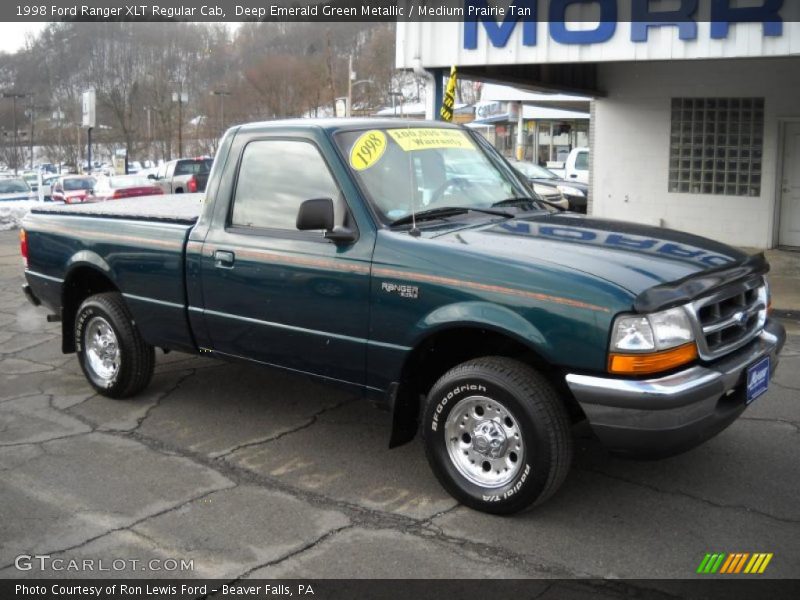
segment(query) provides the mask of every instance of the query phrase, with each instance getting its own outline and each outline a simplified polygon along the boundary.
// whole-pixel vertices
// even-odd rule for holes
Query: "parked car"
[[[52,186],[51,191],[51,197],[53,201],[69,204],[81,203],[86,202],[89,198],[91,190],[94,188],[96,180],[92,177],[76,175],[69,175],[58,178]]]
[[[577,212],[586,213],[588,196],[588,184],[577,182],[568,182],[547,169],[534,163],[519,161],[512,161],[511,165],[524,176],[532,186],[535,192],[548,200],[558,201],[562,200],[567,204],[567,209]]]
[[[135,175],[122,175],[118,176],[104,177],[99,178],[94,186],[91,200],[95,201],[114,200],[131,197],[142,196],[159,195],[163,194],[162,189],[146,178]]]
[[[41,172],[40,179],[37,191],[39,201],[45,201],[47,202],[52,201],[52,186],[61,176],[61,175],[45,172]]]
[[[39,171],[28,171],[22,174],[22,178],[27,182],[30,187],[32,191],[36,192],[38,190],[39,178]]]
[[[23,200],[28,200],[35,199],[35,195],[26,181],[21,178],[7,178],[5,179],[0,179],[0,201]]]
[[[177,193],[192,193],[205,191],[209,173],[214,159],[206,157],[188,159],[187,158],[170,161],[159,166],[155,174],[149,175],[162,189],[166,194]]]
[[[680,231],[552,211],[513,175],[495,149],[479,135],[452,124],[394,119],[300,120],[234,126],[223,137],[209,194],[134,199],[78,206],[37,205],[23,221],[20,239],[29,301],[44,305],[62,325],[62,350],[75,353],[89,384],[101,395],[120,399],[144,391],[153,376],[156,347],[280,368],[345,388],[392,411],[391,447],[403,444],[420,432],[430,466],[445,489],[466,506],[492,513],[510,514],[552,497],[567,476],[574,452],[571,425],[585,422],[611,451],[665,457],[694,447],[725,429],[767,390],[787,335],[782,325],[770,316],[766,258]]]

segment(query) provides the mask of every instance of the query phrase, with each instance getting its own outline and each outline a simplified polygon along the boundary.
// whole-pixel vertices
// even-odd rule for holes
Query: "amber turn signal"
[[[698,357],[696,343],[689,343],[667,351],[642,354],[609,354],[608,371],[614,374],[637,375],[644,375],[662,372],[684,365],[693,361]]]

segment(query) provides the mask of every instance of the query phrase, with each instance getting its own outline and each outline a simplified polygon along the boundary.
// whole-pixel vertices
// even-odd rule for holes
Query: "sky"
[[[15,52],[24,46],[26,32],[37,33],[43,29],[47,24],[42,22],[0,22],[0,51],[11,53]]]

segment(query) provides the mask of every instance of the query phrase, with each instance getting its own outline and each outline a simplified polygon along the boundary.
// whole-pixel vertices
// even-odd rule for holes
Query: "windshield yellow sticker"
[[[475,147],[464,132],[456,129],[432,128],[410,128],[406,129],[393,129],[386,131],[404,151],[451,148],[474,150]]]
[[[351,167],[357,171],[366,170],[378,162],[385,152],[387,145],[387,140],[385,134],[379,130],[370,130],[361,135],[355,142],[351,150],[349,159]]]

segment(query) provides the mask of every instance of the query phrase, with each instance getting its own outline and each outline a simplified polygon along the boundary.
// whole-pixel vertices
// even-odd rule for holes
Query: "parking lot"
[[[787,322],[791,334],[771,390],[728,430],[697,450],[657,463],[612,458],[588,437],[579,440],[573,469],[561,491],[544,506],[510,518],[492,517],[458,506],[440,487],[429,470],[419,442],[388,451],[390,417],[359,399],[293,375],[180,354],[158,354],[157,372],[147,393],[129,401],[114,401],[92,394],[73,355],[60,354],[60,325],[45,322],[45,310],[28,305],[18,288],[23,281],[16,232],[1,232],[0,241],[0,577],[109,576],[100,572],[19,571],[14,564],[18,554],[43,554],[70,559],[138,560],[114,576],[226,578],[527,578],[691,578],[707,552],[766,552],[775,554],[763,578],[796,578],[800,553],[800,328]],[[193,560],[191,572],[143,570],[143,562]]]

